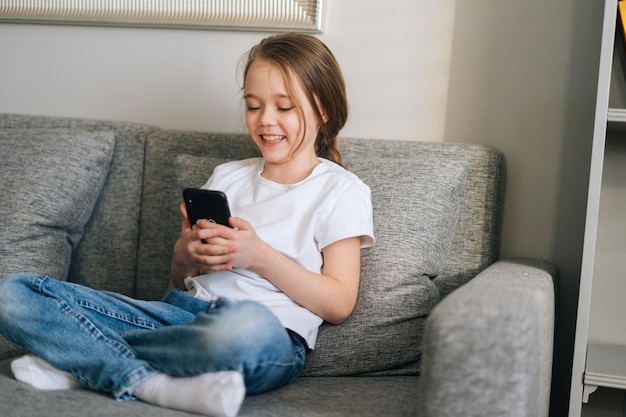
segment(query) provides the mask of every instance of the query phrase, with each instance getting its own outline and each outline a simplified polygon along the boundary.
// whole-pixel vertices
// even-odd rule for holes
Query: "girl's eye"
[[[261,107],[249,106],[248,105],[247,110],[250,112],[258,111],[260,108]]]
[[[279,111],[283,112],[287,112],[293,109],[294,107],[295,106],[292,106],[288,107],[279,107]]]

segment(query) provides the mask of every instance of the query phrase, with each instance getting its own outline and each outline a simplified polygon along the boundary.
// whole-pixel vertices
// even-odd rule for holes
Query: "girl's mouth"
[[[280,141],[286,138],[285,136],[277,135],[261,135],[261,139],[266,142],[273,143],[279,142]]]

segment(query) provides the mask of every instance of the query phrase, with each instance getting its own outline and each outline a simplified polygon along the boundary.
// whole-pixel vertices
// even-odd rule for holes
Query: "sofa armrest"
[[[452,416],[547,416],[549,407],[555,316],[555,285],[558,270],[550,264],[543,261],[511,259],[496,262],[445,298],[436,306],[426,323],[422,361],[421,401],[425,416],[439,417]]]

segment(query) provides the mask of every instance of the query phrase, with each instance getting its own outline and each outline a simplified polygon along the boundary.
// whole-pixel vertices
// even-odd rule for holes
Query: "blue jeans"
[[[178,290],[171,291],[162,301],[140,301],[115,293],[101,291],[43,276],[22,274],[5,278],[0,284],[0,333],[10,340],[45,360],[58,369],[71,373],[83,384],[92,389],[111,392],[116,399],[132,399],[132,387],[157,371],[180,377],[193,376],[208,372],[227,370],[238,371],[243,375],[248,393],[253,394],[278,388],[292,381],[300,372],[306,356],[305,344],[299,336],[283,327],[275,316],[265,307],[255,302],[234,303],[222,298],[213,303],[190,297]]]

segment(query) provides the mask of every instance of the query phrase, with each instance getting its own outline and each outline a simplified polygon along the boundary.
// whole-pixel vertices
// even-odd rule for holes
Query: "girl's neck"
[[[300,182],[309,177],[317,165],[320,163],[317,157],[310,158],[305,161],[301,161],[295,158],[287,162],[277,164],[265,162],[261,176],[266,179],[279,184],[294,184]]]

